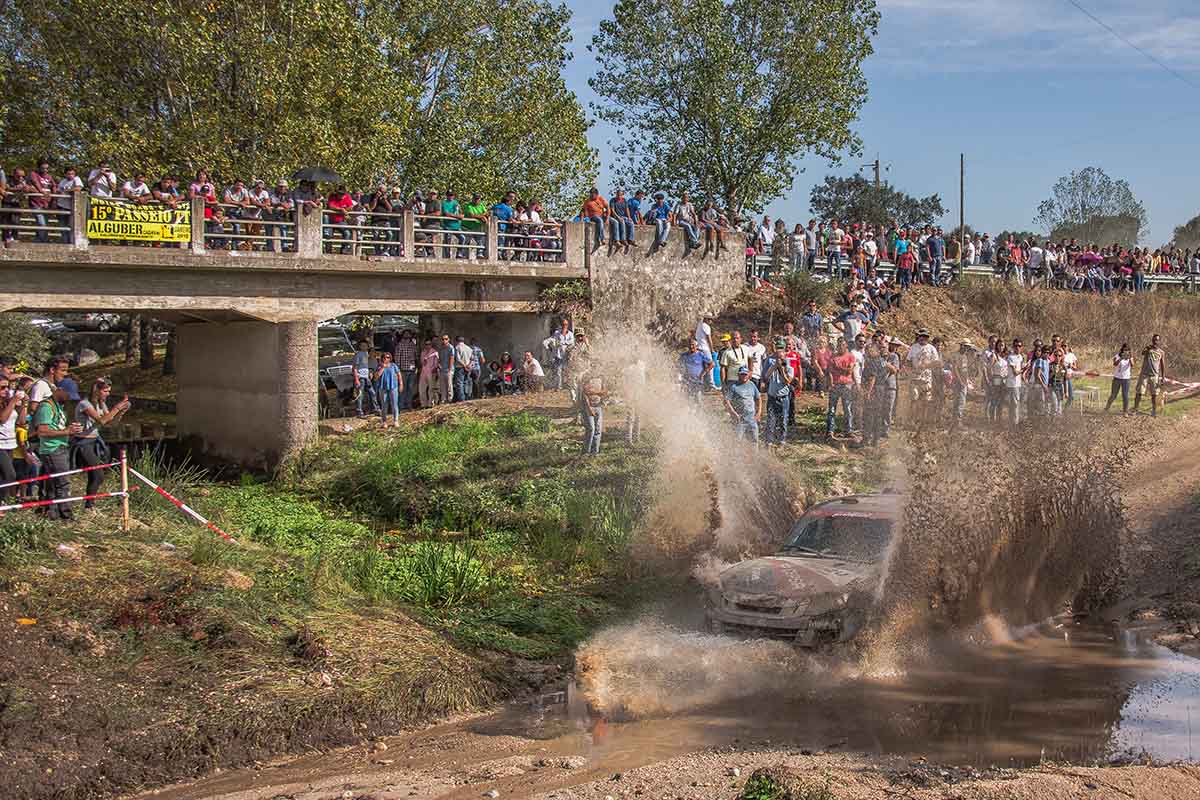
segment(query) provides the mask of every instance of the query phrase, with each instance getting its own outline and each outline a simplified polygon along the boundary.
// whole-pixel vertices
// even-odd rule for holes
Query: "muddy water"
[[[309,757],[271,769],[235,772],[151,795],[172,800],[336,797],[344,787],[366,795],[432,798],[479,797],[480,787],[501,786],[505,796],[520,796],[532,785],[522,769],[541,759],[583,756],[587,765],[572,771],[556,771],[549,782],[539,781],[538,790],[573,785],[687,753],[717,747],[830,750],[926,757],[941,764],[1019,766],[1050,760],[1090,764],[1150,756],[1156,761],[1195,761],[1200,754],[1200,680],[1200,663],[1119,631],[1050,624],[1028,632],[1021,640],[984,649],[948,648],[927,657],[927,665],[883,676],[849,674],[821,680],[819,689],[798,680],[793,690],[751,697],[655,719],[607,720],[593,714],[576,691],[546,696],[543,702],[394,739],[385,753],[387,765],[359,750]]]

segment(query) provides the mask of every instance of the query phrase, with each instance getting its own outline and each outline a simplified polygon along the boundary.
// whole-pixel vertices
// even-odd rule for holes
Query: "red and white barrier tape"
[[[132,467],[128,467],[129,472],[169,501],[186,514],[202,524],[228,541],[237,544],[236,540],[217,526],[184,503],[176,498]]]
[[[112,497],[122,497],[127,496],[127,492],[118,491],[116,492],[107,492],[68,498],[64,498],[48,500],[32,501],[22,503],[0,506],[0,512],[5,512],[10,510],[25,509],[74,502],[91,500]]]
[[[754,285],[756,292],[762,293],[775,292],[781,295],[786,293],[783,287],[776,286],[765,279],[755,278]]]
[[[53,478],[60,477],[102,469],[119,466],[121,462],[113,462],[108,464],[89,466],[82,468],[52,474],[42,475],[36,477],[23,479],[1,484],[0,488],[5,488],[20,485],[32,483]]]

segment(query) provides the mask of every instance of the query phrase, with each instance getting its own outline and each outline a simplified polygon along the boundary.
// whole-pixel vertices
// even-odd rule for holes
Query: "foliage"
[[[0,521],[0,566],[9,566],[23,563],[32,552],[40,548],[46,541],[50,532],[50,524],[42,517],[10,515]]]
[[[917,198],[904,193],[885,180],[877,190],[873,182],[860,175],[841,177],[830,175],[812,189],[810,197],[811,210],[819,218],[825,220],[833,219],[853,222],[866,221],[882,225],[894,221],[902,225],[933,223],[947,213],[938,194],[934,194],[924,198]]]
[[[473,188],[491,197],[510,187],[554,201],[561,190],[578,197],[595,172],[583,110],[560,76],[567,57],[569,11],[544,0],[349,0],[167,2],[160,0],[13,0],[1,26],[10,67],[1,94],[9,102],[8,127],[0,155],[29,161],[44,154],[57,161],[92,166],[101,158],[111,158],[119,174],[211,170],[222,181],[255,175],[271,180],[310,163],[332,166],[350,183],[364,185],[381,176],[415,187],[429,182]],[[116,58],[104,58],[115,42],[137,42]]]
[[[170,458],[164,450],[157,448],[142,450],[138,456],[129,462],[131,467],[175,496],[188,495],[191,490],[199,488],[207,477],[204,469],[187,459],[176,461]],[[140,513],[154,513],[166,511],[169,507],[166,501],[150,490],[131,492],[130,499],[131,506]],[[136,480],[131,477],[131,483]]]
[[[1059,179],[1052,189],[1052,196],[1039,204],[1035,221],[1055,240],[1074,237],[1083,242],[1108,242],[1137,243],[1149,227],[1145,206],[1136,199],[1128,182],[1111,178],[1101,168],[1089,166]]]
[[[783,297],[789,319],[796,319],[807,310],[808,301],[815,301],[822,307],[832,302],[837,291],[837,285],[831,282],[815,280],[811,273],[803,271],[793,271],[785,274],[782,279]]]
[[[1013,241],[1019,244],[1023,241],[1028,241],[1032,243],[1033,241],[1043,242],[1046,238],[1045,234],[1028,231],[1004,230],[992,236],[992,241],[994,245],[1005,244],[1011,236]]]
[[[573,319],[581,315],[590,308],[591,300],[590,288],[586,280],[559,281],[543,290],[538,295],[538,308],[541,313],[567,315]]]
[[[758,770],[750,777],[737,800],[837,800],[831,789],[832,777],[827,774],[822,781],[818,782],[798,777],[788,777],[786,786],[774,778],[771,770]]]
[[[615,166],[618,183],[665,189],[676,195],[687,189],[722,202],[732,217],[759,210],[791,187],[799,159],[811,153],[834,160],[844,151],[858,152],[860,142],[850,128],[868,92],[861,64],[872,51],[879,18],[874,0],[683,0],[648,5],[638,0],[617,0],[611,20],[602,21],[590,47],[597,59],[597,73],[588,83],[605,102],[592,106],[599,118],[618,128],[621,143],[638,139],[637,146],[613,147],[626,157]]]
[[[45,362],[50,354],[51,342],[43,330],[31,324],[29,315],[17,313],[0,313],[0,354],[13,358],[17,363],[18,371],[30,374],[40,374]]]
[[[433,542],[420,542],[404,557],[388,559],[384,567],[392,591],[407,602],[433,609],[453,607],[480,600],[486,592],[496,584],[496,579],[482,559],[477,545],[471,541],[465,544]]]
[[[1178,226],[1174,229],[1173,240],[1175,246],[1190,249],[1200,248],[1200,215],[1197,215],[1183,225]]]

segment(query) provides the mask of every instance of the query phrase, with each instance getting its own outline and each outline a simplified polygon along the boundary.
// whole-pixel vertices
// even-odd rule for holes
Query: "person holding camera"
[[[0,483],[10,483],[18,480],[14,460],[14,453],[18,447],[16,424],[26,414],[27,397],[25,392],[15,388],[11,384],[12,379],[7,375],[0,372]],[[15,494],[17,487],[0,488],[0,498],[7,499]]]
[[[37,451],[46,474],[64,473],[70,469],[70,437],[81,434],[82,426],[75,421],[68,424],[65,404],[68,398],[68,390],[57,384],[52,387],[48,398],[39,404],[34,414],[33,424],[39,439]],[[46,480],[46,500],[54,500],[69,497],[69,479],[62,475]],[[53,504],[46,507],[45,516],[50,519],[73,520],[73,516],[67,504]]]
[[[93,384],[88,396],[77,404],[75,411],[75,421],[80,427],[79,433],[72,437],[71,446],[73,452],[84,465],[93,467],[110,462],[110,451],[100,434],[101,427],[117,421],[127,412],[131,405],[127,395],[118,403],[110,409],[107,402],[112,386],[105,378],[99,378]],[[86,495],[90,496],[99,493],[104,477],[105,469],[96,469],[87,473]],[[94,500],[85,500],[84,510],[94,508]]]

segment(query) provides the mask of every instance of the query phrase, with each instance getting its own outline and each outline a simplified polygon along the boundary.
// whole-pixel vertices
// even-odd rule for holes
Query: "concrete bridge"
[[[280,220],[206,222],[202,202],[193,200],[188,227],[171,242],[127,243],[88,237],[88,197],[63,198],[70,207],[38,226],[33,209],[22,213],[18,227],[26,240],[39,233],[50,242],[19,241],[0,251],[0,311],[82,310],[144,313],[177,323],[178,433],[213,456],[256,465],[274,465],[315,436],[318,415],[317,324],[345,313],[419,313],[436,330],[471,335],[514,352],[535,348],[549,332],[549,322],[537,313],[540,292],[564,280],[588,280],[598,306],[607,300],[610,311],[636,304],[642,316],[693,324],[696,313],[721,306],[744,285],[744,244],[738,235],[719,258],[685,255],[682,234],[673,230],[665,247],[653,248],[653,227],[638,227],[639,247],[629,255],[588,247],[582,222],[540,226],[541,240],[503,228],[494,218],[466,244],[445,239],[436,219],[405,212],[339,226],[321,209]],[[217,242],[234,249],[214,249]]]

